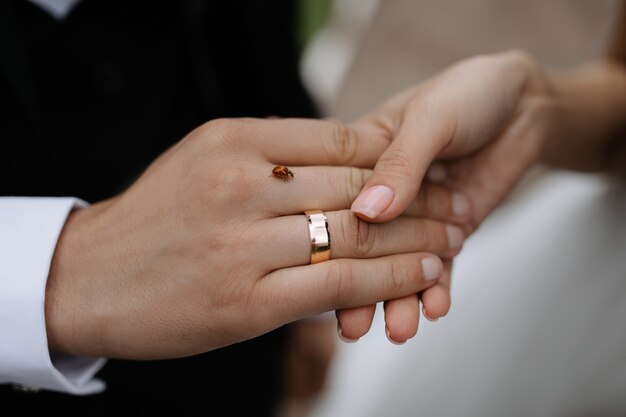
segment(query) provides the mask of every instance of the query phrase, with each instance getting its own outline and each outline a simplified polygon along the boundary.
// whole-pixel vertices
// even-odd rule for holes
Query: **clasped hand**
[[[369,331],[376,303],[385,301],[386,330],[391,340],[402,342],[416,334],[419,316],[419,293],[426,313],[431,319],[446,314],[449,307],[450,260],[460,251],[464,239],[505,194],[537,154],[538,141],[519,140],[520,109],[526,104],[528,60],[516,53],[467,61],[427,83],[393,97],[377,110],[348,126],[334,121],[295,119],[221,119],[203,124],[157,159],[129,189],[113,198],[74,212],[67,222],[54,256],[46,297],[46,318],[51,349],[71,354],[138,359],[172,358],[192,355],[258,336],[286,323],[336,309],[341,332],[348,340],[357,338]],[[304,210],[323,209],[328,217],[333,259],[310,266],[310,242]],[[494,160],[503,153],[523,149],[529,155],[517,165]],[[287,165],[295,176],[288,182],[271,176],[274,165]],[[454,158],[444,169],[440,165],[429,177],[438,184],[422,180],[436,158]],[[498,166],[498,178],[483,186],[478,180]]]

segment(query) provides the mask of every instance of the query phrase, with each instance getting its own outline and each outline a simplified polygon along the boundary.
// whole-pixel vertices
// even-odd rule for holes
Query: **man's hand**
[[[429,204],[423,204],[424,196],[415,199],[396,220],[383,224],[370,224],[353,215],[348,208],[370,176],[372,167],[388,143],[382,137],[345,136],[349,129],[334,122],[294,119],[275,120],[227,119],[208,122],[197,129],[155,161],[137,181],[121,195],[71,214],[54,255],[46,296],[46,323],[51,350],[80,355],[141,359],[169,358],[192,355],[255,337],[284,324],[327,311],[353,308],[418,293],[435,284],[443,272],[440,257],[456,255],[462,239],[450,240],[449,235],[463,235],[459,227],[436,219],[448,217],[452,193],[437,185],[430,188]],[[326,210],[332,243],[332,260],[310,265],[310,237],[303,211],[316,208]],[[271,175],[274,165],[285,164],[295,175],[286,182]],[[403,326],[402,317],[390,318],[386,324],[393,329]]]

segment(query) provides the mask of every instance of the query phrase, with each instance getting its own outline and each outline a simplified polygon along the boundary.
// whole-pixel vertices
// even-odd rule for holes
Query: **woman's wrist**
[[[545,139],[542,157],[543,161],[553,166],[584,171],[607,171],[611,169],[618,145],[623,153],[625,148],[623,144],[626,124],[626,69],[619,64],[609,60],[601,60],[566,71],[546,71],[548,108],[546,119]]]
[[[611,59],[605,61],[606,71],[610,74],[608,78],[613,84],[613,92],[615,96],[613,119],[612,125],[613,127],[609,137],[608,144],[606,150],[607,158],[611,172],[618,175],[622,179],[626,179],[626,66],[624,62],[620,62]]]
[[[553,139],[553,133],[555,129],[555,116],[559,101],[557,83],[554,79],[555,75],[545,68],[531,55],[525,52],[517,52],[512,56],[515,68],[523,73],[523,82],[517,112],[519,117],[524,117],[528,119],[527,125],[531,127],[527,129],[526,139],[538,142],[535,162],[539,161],[544,159],[545,150],[553,146],[558,146]]]

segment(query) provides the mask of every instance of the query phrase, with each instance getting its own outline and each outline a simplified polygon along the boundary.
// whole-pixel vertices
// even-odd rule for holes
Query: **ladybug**
[[[293,178],[294,176],[293,172],[286,166],[282,165],[278,165],[273,168],[272,173],[273,176],[283,179],[286,182],[291,178],[289,177]]]

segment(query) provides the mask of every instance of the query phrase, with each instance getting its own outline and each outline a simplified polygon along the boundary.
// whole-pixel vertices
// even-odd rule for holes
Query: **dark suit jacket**
[[[232,1],[172,0],[83,0],[63,22],[58,22],[25,0],[0,0],[0,195],[53,196],[77,196],[91,203],[122,192],[161,152],[199,124],[216,117],[249,116],[290,116],[313,117],[316,112],[298,77],[294,19],[294,2],[251,0]],[[197,404],[202,415],[216,415],[215,407],[224,406],[229,415],[270,416],[281,389],[281,358],[286,328],[256,339],[187,359],[149,362],[110,361],[98,375],[109,384],[106,393],[82,398],[48,392],[21,394],[6,386],[0,386],[0,398],[4,411],[16,405],[21,415],[42,415],[52,408],[66,416],[141,415],[153,412],[193,416]]]

